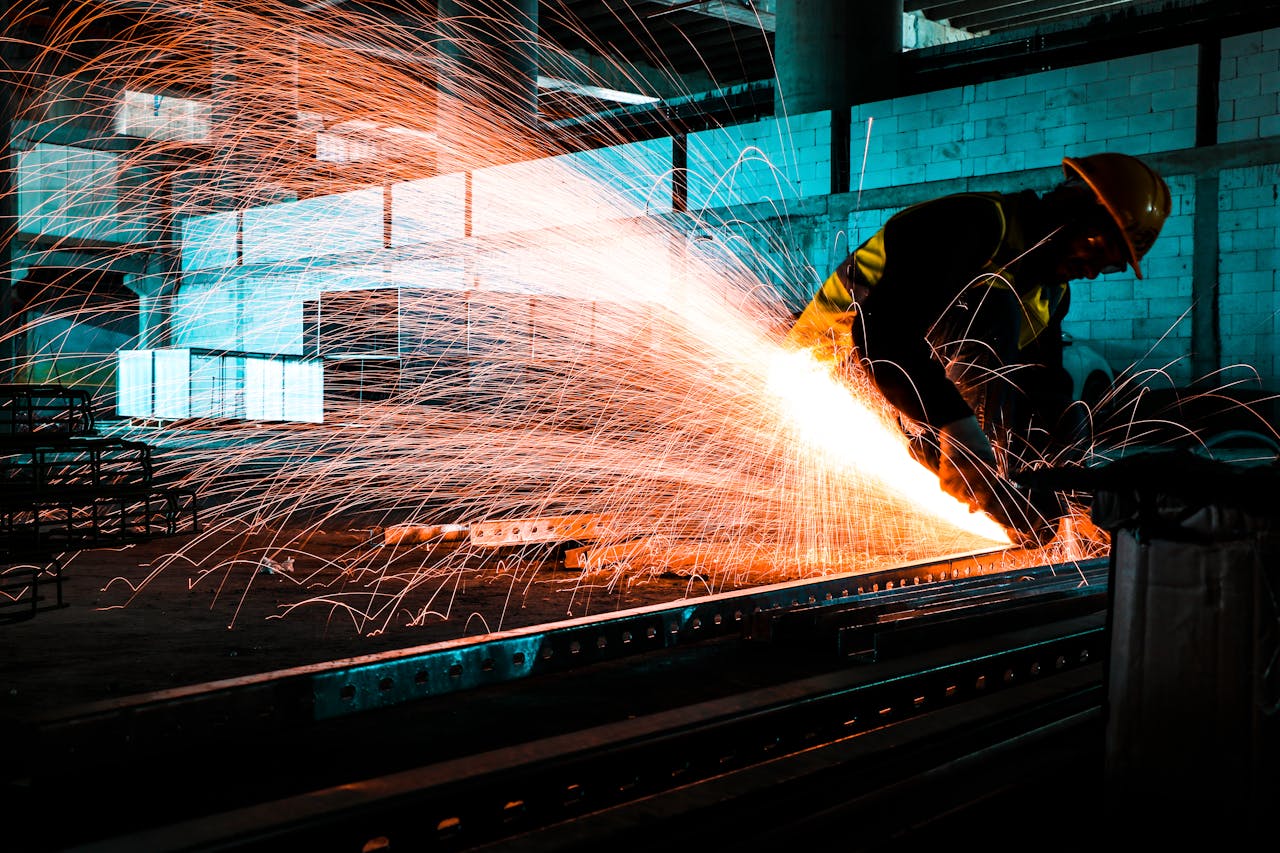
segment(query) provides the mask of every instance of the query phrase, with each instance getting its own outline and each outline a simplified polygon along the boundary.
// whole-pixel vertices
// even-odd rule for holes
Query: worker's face
[[[1094,279],[1100,274],[1124,271],[1127,265],[1128,255],[1123,238],[1116,227],[1108,220],[1096,220],[1069,228],[1062,240],[1063,253],[1057,271],[1064,280]]]

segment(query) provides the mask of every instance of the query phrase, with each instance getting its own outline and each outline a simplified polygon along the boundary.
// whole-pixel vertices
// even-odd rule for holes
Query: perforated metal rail
[[[837,781],[847,798],[873,797],[880,785],[900,785],[934,767],[1007,751],[1009,742],[1096,719],[1104,645],[1107,561],[1007,571],[991,553],[905,567],[890,571],[773,587],[457,643],[450,643],[93,706],[45,728],[43,736],[66,754],[98,766],[138,766],[146,776],[130,790],[164,805],[166,826],[117,834],[85,849],[280,849],[369,849],[478,850],[520,835],[531,849],[598,849],[602,839],[683,839],[741,832],[741,810],[769,808],[771,821],[786,821],[782,785],[795,786],[793,807],[819,806]],[[149,775],[171,765],[172,747],[196,731],[204,745],[184,759],[200,769],[171,803]],[[215,744],[236,743],[248,801],[228,802],[226,788],[203,781],[225,763]],[[269,773],[282,774],[267,803],[248,790]],[[660,801],[664,820],[690,820],[658,833],[651,810]],[[715,824],[730,801],[736,802],[735,826]],[[215,813],[180,813],[205,806]]]

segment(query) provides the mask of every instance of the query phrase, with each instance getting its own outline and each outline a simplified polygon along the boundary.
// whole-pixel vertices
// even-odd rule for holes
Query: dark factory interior
[[[2,849],[18,851],[479,851],[1079,849],[1238,849],[1268,842],[1280,785],[1280,0],[642,0],[10,0],[0,9],[0,687]]]

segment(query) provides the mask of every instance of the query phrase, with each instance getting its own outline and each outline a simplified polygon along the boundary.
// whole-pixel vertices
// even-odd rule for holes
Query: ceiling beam
[[[771,33],[775,31],[776,22],[775,7],[775,0],[648,0],[651,4],[668,7],[664,10],[647,15],[646,17],[655,17],[680,12],[685,12],[703,15],[711,18],[758,29]]]

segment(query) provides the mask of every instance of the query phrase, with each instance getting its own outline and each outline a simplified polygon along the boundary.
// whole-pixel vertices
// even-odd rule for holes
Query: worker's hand
[[[1056,533],[1057,523],[1063,512],[1050,510],[1058,507],[1056,496],[1046,493],[1055,500],[1053,508],[1043,501],[1036,501],[998,474],[995,454],[989,440],[978,424],[975,416],[944,425],[939,432],[941,455],[938,472],[942,488],[974,511],[984,511],[1005,528],[1012,542],[1023,547],[1045,546]]]
[[[943,490],[972,508],[983,508],[984,499],[991,490],[991,485],[998,479],[996,458],[989,440],[979,425],[976,416],[971,416],[943,425],[939,430],[940,454],[938,473]]]

